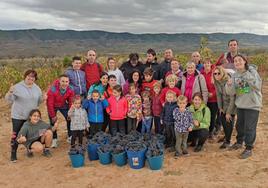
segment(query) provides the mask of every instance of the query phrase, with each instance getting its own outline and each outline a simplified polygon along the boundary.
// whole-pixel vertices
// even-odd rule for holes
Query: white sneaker
[[[69,143],[70,145],[71,141],[72,136],[71,136],[67,138],[67,143]]]
[[[57,148],[58,147],[58,143],[57,139],[53,139],[51,147],[53,148]]]

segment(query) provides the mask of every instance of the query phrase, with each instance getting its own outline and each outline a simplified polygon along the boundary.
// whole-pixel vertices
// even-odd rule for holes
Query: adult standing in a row
[[[96,57],[97,55],[95,50],[89,50],[87,53],[87,61],[82,65],[81,70],[83,70],[85,72],[86,80],[86,86],[87,90],[89,89],[91,85],[92,85],[100,80],[100,76],[103,71],[103,70],[102,66],[98,63],[96,61]]]
[[[236,94],[235,104],[237,107],[237,122],[236,126],[237,132],[236,143],[230,148],[235,149],[243,148],[241,147],[244,141],[246,146],[245,150],[241,153],[240,157],[243,159],[247,158],[251,156],[253,147],[256,137],[256,130],[258,122],[259,115],[262,105],[262,96],[261,91],[262,81],[256,69],[253,65],[248,65],[248,62],[244,56],[238,54],[238,55],[234,56],[234,60],[235,72],[230,80],[229,80],[227,86],[226,84],[227,93],[231,95]]]
[[[155,80],[159,80],[159,64],[158,64],[155,50],[151,49],[148,49],[147,52],[147,59],[145,64],[144,65],[144,70],[148,67],[152,69],[154,73],[153,74],[153,79]]]
[[[139,55],[136,53],[131,53],[129,56],[129,60],[125,62],[121,65],[119,69],[121,70],[124,76],[125,80],[129,79],[131,74],[132,74],[134,70],[139,70],[142,74],[144,70],[144,66],[140,60],[139,62]]]
[[[38,85],[34,84],[37,79],[37,72],[33,70],[27,70],[24,75],[24,80],[11,87],[5,97],[5,99],[11,103],[12,103],[11,114],[12,122],[12,126],[11,149],[11,161],[16,161],[17,159],[17,154],[18,142],[16,141],[18,134],[24,123],[28,119],[30,111],[37,108],[42,101],[42,94],[41,90]]]

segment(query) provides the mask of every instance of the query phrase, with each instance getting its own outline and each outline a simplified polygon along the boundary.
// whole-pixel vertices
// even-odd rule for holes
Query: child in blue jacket
[[[100,94],[98,90],[93,90],[92,94],[90,99],[86,99],[83,103],[83,108],[87,110],[88,116],[88,120],[90,124],[90,136],[93,136],[98,132],[102,130],[102,128],[104,121],[104,111],[108,105],[108,102],[104,97],[100,98]]]

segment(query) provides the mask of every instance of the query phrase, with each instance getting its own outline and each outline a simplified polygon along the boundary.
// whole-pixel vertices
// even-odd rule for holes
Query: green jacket
[[[199,127],[195,127],[194,125],[193,130],[205,129],[209,129],[211,119],[211,115],[210,110],[205,104],[201,104],[200,108],[196,110],[195,109],[193,104],[188,108],[191,110],[189,111],[193,113],[193,120],[197,120],[200,124],[200,126]]]

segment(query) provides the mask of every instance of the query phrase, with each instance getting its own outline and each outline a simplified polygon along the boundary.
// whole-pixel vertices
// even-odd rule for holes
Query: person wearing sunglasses
[[[225,138],[224,136],[224,141],[220,147],[220,149],[225,149],[230,147],[231,142],[231,138],[234,125],[234,120],[236,112],[235,103],[235,95],[228,95],[225,87],[229,78],[230,78],[230,75],[228,75],[224,68],[220,66],[219,66],[214,69],[213,74],[213,78],[216,90],[217,97],[217,101],[219,112],[219,117],[223,127]]]

